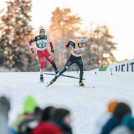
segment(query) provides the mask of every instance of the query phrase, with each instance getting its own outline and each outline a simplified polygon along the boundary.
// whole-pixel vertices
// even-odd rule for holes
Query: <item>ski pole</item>
[[[56,55],[65,51],[67,49],[64,49],[60,51],[52,55]]]

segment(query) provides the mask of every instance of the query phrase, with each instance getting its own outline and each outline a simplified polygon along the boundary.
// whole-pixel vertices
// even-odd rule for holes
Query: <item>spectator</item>
[[[18,133],[19,131],[19,134],[26,134],[30,132],[31,128],[37,125],[40,118],[39,115],[40,117],[41,110],[38,106],[36,99],[32,96],[29,96],[25,99],[24,104],[24,113],[18,115],[17,119],[16,120],[13,124],[14,131],[15,129]]]
[[[8,115],[10,108],[10,103],[8,98],[4,96],[1,96],[0,99],[0,134],[11,134],[12,133],[11,130],[8,125]]]
[[[132,131],[134,131],[134,117],[133,119],[132,115],[129,114],[125,116],[122,121],[122,125],[126,126]]]
[[[54,117],[53,116],[54,120],[53,121],[57,124],[63,129],[65,133],[70,134],[72,134],[71,123],[71,119],[70,112],[67,110],[62,108],[58,108],[60,109],[55,110]]]
[[[131,108],[125,103],[120,102],[120,104],[119,102],[115,108],[114,113],[113,111],[113,115],[107,122],[103,127],[101,133],[102,134],[109,134],[111,131],[112,130],[116,127],[120,125],[122,120],[127,114],[131,114]]]
[[[121,125],[112,130],[110,134],[130,134],[134,133],[134,118],[130,115],[129,114],[125,116],[122,121]]]
[[[53,116],[49,116],[51,117],[49,118],[48,119],[50,120],[42,120],[37,127],[32,130],[32,134],[72,134],[71,125],[71,121],[70,112],[68,110],[61,108],[55,109],[55,110],[52,108],[53,109],[49,109],[48,115],[50,115],[53,111]],[[50,118],[52,117],[54,118],[52,119]],[[45,117],[44,115],[43,117]],[[45,112],[44,113],[45,115]]]
[[[42,112],[41,121],[47,121],[52,119],[53,113],[55,109],[53,106],[49,106],[45,108]]]
[[[93,134],[100,134],[100,133],[102,129],[102,128],[111,117],[113,114],[113,112],[116,106],[119,102],[120,101],[114,100],[110,102],[107,107],[107,111],[103,112],[103,114],[97,119],[93,132]]]
[[[33,128],[37,126],[39,122],[41,113],[43,111],[38,107],[36,107],[33,113],[32,112],[30,117],[29,115],[29,117],[22,120],[20,122],[18,125],[19,130],[19,134],[30,134],[30,133],[32,129]]]

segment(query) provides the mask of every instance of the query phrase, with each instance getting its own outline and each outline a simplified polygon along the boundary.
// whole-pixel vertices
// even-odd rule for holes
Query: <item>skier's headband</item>
[[[80,44],[85,44],[85,42],[80,42]]]
[[[84,40],[80,40],[79,44],[80,43],[81,44],[85,44],[85,41]]]
[[[82,38],[80,38],[79,43],[83,45],[84,43],[85,45],[85,40]]]

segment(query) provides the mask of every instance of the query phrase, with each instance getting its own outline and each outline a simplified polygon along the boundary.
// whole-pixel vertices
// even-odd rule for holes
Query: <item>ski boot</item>
[[[56,76],[55,76],[46,87],[50,86],[51,85],[55,82],[58,77]]]
[[[79,86],[84,87],[85,86],[83,82],[82,83],[82,78],[79,82]]]
[[[56,75],[54,78],[50,83],[52,84],[56,81],[58,77]]]
[[[44,78],[42,73],[40,76],[40,82],[43,83],[44,83]]]
[[[55,74],[58,74],[59,71],[57,70],[55,70]]]

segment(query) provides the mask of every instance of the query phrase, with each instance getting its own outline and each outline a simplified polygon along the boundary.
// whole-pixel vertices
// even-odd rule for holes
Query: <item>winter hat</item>
[[[131,110],[130,106],[128,104],[121,102],[116,105],[118,106],[116,106],[114,111],[113,116],[120,120],[122,120],[123,119],[125,115],[133,113],[131,111]]]
[[[134,130],[134,118],[129,114],[125,116],[122,121],[122,124],[128,127],[130,130]]]
[[[34,112],[35,107],[37,107],[37,103],[36,99],[32,96],[28,96],[24,102],[24,113],[31,114]]]
[[[108,112],[112,113],[113,114],[115,108],[119,102],[120,101],[118,101],[114,100],[116,101],[111,101],[108,105]]]
[[[60,108],[59,108],[55,110],[53,117],[55,119],[63,120],[64,119],[66,115],[70,114],[70,111],[66,109]]]
[[[42,109],[40,107],[36,106],[33,113],[35,116],[41,113],[42,111]]]
[[[51,116],[53,111],[54,110],[56,109],[52,106],[49,106],[45,108],[42,112],[42,114],[41,121],[45,121],[51,119],[53,117]]]
[[[10,109],[10,103],[9,98],[5,97],[6,96],[1,96],[0,99],[0,113],[7,115]]]

